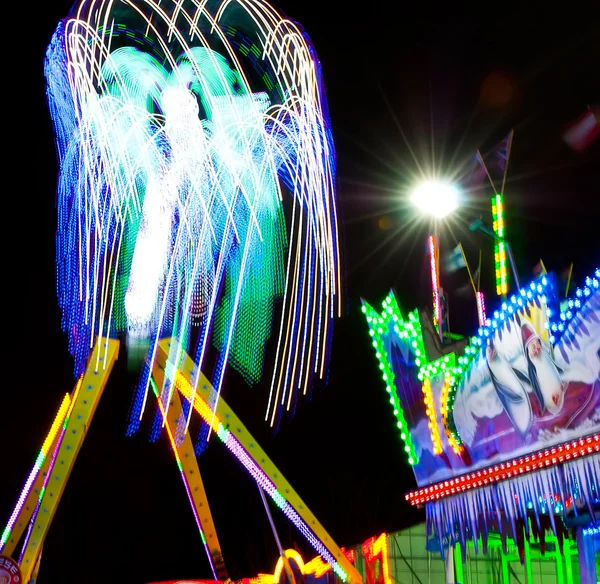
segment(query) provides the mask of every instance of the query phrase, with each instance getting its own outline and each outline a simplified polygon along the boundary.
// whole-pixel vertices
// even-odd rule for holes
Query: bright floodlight
[[[436,218],[443,218],[455,210],[458,205],[457,191],[455,187],[447,183],[435,181],[427,181],[418,185],[412,193],[411,200],[414,204],[424,212]]]

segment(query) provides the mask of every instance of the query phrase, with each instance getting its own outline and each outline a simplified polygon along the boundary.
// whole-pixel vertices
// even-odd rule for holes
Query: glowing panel
[[[496,280],[496,289],[497,295],[502,296],[508,293],[507,256],[506,245],[503,241],[496,241],[494,249],[495,268]],[[503,196],[500,194],[496,194],[492,201],[493,229],[496,235],[501,238],[505,238],[504,209]]]
[[[383,533],[378,538],[372,537],[363,544],[361,549],[367,565],[367,584],[375,584],[382,580],[384,584],[394,584],[390,575],[387,534]],[[375,573],[376,567],[376,561],[379,561],[380,577]]]

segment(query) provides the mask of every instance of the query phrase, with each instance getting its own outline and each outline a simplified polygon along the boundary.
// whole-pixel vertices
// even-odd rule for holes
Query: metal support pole
[[[454,546],[451,544],[449,544],[448,549],[445,556],[445,580],[446,584],[456,584],[454,565]]]
[[[503,240],[506,246],[508,255],[516,285],[518,290],[521,289],[517,271],[516,268],[515,262],[513,257],[512,250],[511,246],[507,240]]]
[[[442,324],[443,318],[443,311],[442,300],[440,292],[441,288],[440,284],[439,255],[440,250],[439,237],[439,222],[436,218],[434,221],[434,242],[435,264],[435,268],[436,288],[435,292],[437,299],[439,318],[437,323],[438,329],[438,333],[442,346],[444,341]]]
[[[576,535],[578,555],[579,564],[580,584],[598,584],[595,557],[595,547],[592,537],[584,535],[584,528],[580,526],[576,528]]]
[[[282,547],[276,528],[265,496],[262,488],[259,484],[258,487],[265,510],[267,515],[278,550],[283,562],[284,569],[288,579],[288,584],[295,584],[295,579],[287,558]]]

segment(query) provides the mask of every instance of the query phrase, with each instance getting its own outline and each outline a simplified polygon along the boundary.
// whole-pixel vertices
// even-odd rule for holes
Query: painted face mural
[[[420,486],[462,474],[469,469],[508,460],[600,429],[600,290],[592,284],[598,277],[591,280],[586,295],[573,302],[572,319],[554,324],[547,315],[560,315],[552,280],[549,276],[545,285],[533,283],[536,292],[513,297],[494,317],[495,326],[484,327],[467,347],[464,356],[448,355],[434,363],[427,363],[420,320],[412,314],[406,321],[390,296],[381,315],[367,305],[365,309],[398,422],[401,437]],[[454,371],[458,364],[463,370],[459,377]],[[454,441],[453,431],[457,433],[460,443]]]

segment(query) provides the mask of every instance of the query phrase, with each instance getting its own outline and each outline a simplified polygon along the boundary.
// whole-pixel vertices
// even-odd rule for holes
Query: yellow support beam
[[[99,336],[92,352],[87,368],[77,392],[73,397],[73,406],[67,421],[64,436],[59,448],[54,466],[52,470],[29,538],[24,549],[20,567],[22,572],[24,582],[29,582],[37,564],[43,543],[72,469],[102,394],[118,353],[119,341]]]
[[[197,523],[200,529],[202,538],[209,554],[211,563],[215,572],[220,562],[222,552],[215,527],[194,449],[189,433],[186,432],[182,442],[178,445],[178,425],[184,414],[178,392],[173,392],[169,406],[166,412],[167,432],[177,460]],[[163,388],[164,382],[164,370],[158,367],[153,368],[153,378],[159,388]],[[227,574],[220,573],[218,579],[227,580]],[[158,398],[160,405],[160,394]]]
[[[53,454],[58,445],[60,437],[60,432],[57,432],[54,436],[50,445],[48,453],[24,501],[20,509],[18,509],[14,523],[4,547],[0,549],[1,553],[16,560],[15,553],[15,549],[22,537],[25,529],[31,520],[41,493],[42,488],[48,474]]]
[[[155,364],[168,371],[172,368],[177,388],[185,398],[191,401],[194,408],[213,429],[250,472],[258,483],[303,533],[318,553],[322,554],[319,542],[333,558],[333,563],[325,558],[341,579],[351,584],[362,584],[362,578],[334,541],[290,484],[248,431],[237,416],[221,397],[218,402],[214,417],[209,404],[214,404],[216,400],[216,392],[204,374],[198,371],[194,362],[185,352],[181,352],[178,363],[173,363],[170,357],[171,339],[165,339],[160,342]],[[271,484],[275,486],[276,492],[266,489],[257,473],[250,469],[264,473]],[[193,385],[198,375],[197,394],[193,395]],[[310,531],[318,541],[312,540]],[[175,351],[175,341],[172,347]]]

